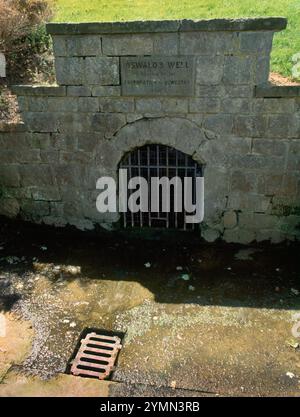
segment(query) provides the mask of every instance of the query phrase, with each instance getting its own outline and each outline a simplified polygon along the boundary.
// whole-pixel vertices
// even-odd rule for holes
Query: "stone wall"
[[[56,86],[14,86],[24,123],[16,126],[2,126],[0,133],[0,214],[58,226],[69,224],[82,229],[93,229],[97,223],[108,228],[118,220],[118,214],[98,214],[95,203],[98,192],[95,186],[97,178],[102,175],[116,175],[118,164],[125,153],[147,143],[160,143],[172,146],[190,155],[205,166],[205,219],[201,226],[201,234],[208,242],[221,238],[229,242],[278,241],[300,239],[300,87],[281,87],[268,85],[269,64],[274,32],[285,28],[286,20],[282,18],[267,19],[143,22],[72,24],[48,24],[48,30],[53,37],[57,82]],[[127,96],[123,94],[120,66],[123,58],[140,56],[180,58],[187,55],[194,59],[195,75],[193,93],[188,96],[169,96],[164,94]]]

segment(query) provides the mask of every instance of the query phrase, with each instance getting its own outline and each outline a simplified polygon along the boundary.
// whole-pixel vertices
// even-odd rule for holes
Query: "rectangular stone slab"
[[[121,57],[121,88],[123,96],[192,96],[194,92],[195,65],[193,56],[157,56]]]

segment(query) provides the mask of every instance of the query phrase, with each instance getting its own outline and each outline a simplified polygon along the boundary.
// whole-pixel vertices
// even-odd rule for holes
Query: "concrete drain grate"
[[[89,332],[82,340],[81,338],[80,346],[75,357],[72,361],[70,370],[71,374],[78,376],[95,377],[101,380],[108,378],[113,370],[119,352],[122,347],[121,340],[119,336],[99,334],[95,332]]]

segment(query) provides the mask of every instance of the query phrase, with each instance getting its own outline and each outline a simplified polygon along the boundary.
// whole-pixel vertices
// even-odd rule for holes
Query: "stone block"
[[[58,131],[61,133],[68,133],[72,132],[74,133],[88,132],[92,131],[92,122],[94,113],[86,112],[77,113],[73,112],[74,113],[68,112],[70,113],[55,113],[58,115],[57,118]]]
[[[95,97],[79,97],[78,102],[78,108],[80,112],[95,112],[99,111],[99,102],[97,98]]]
[[[41,162],[44,163],[50,164],[54,163],[58,163],[60,159],[60,154],[58,150],[54,150],[50,149],[52,150],[41,150],[40,154],[41,158]]]
[[[116,55],[116,56],[125,55],[149,55],[153,54],[153,37],[149,34],[132,34],[130,35],[111,35],[103,36],[102,41],[103,54],[111,56]]]
[[[54,113],[30,112],[26,112],[23,116],[27,127],[29,132],[42,132],[40,133],[46,132],[44,133],[51,132],[56,132],[58,128],[58,122],[57,118]]]
[[[50,186],[46,187],[37,187],[33,186],[35,187],[31,187],[30,192],[31,190],[31,196],[33,200],[38,201],[60,201],[61,198],[59,190],[57,187]]]
[[[206,116],[204,122],[204,127],[207,129],[220,134],[224,134],[231,133],[232,131],[233,123],[233,119],[231,115],[227,114],[218,114],[216,115]]]
[[[58,57],[55,59],[56,77],[58,84],[63,85],[80,85],[84,84],[85,70],[84,66],[85,62],[83,58],[77,57]]]
[[[2,164],[4,165],[0,165],[0,187],[19,187],[20,185],[20,177],[18,167],[19,166],[15,164],[13,165],[6,165]]]
[[[238,47],[238,38],[237,33],[221,32],[209,32],[202,31],[198,32],[192,32],[180,33],[180,53],[183,54],[211,55],[222,55],[225,53],[236,51]]]
[[[255,32],[244,32],[240,33],[240,49],[242,53],[252,53],[265,55],[270,53],[272,46],[273,32],[269,31],[257,31]]]
[[[266,56],[260,56],[256,57],[255,78],[255,82],[257,85],[262,84],[268,82],[270,70],[270,56],[268,55]]]
[[[257,188],[257,192],[261,194],[270,195],[280,194],[282,190],[283,181],[283,177],[282,173],[272,173],[266,172],[268,173],[259,174],[257,180],[258,184]]]
[[[66,47],[68,56],[95,56],[102,55],[101,40],[100,35],[76,35],[78,36],[66,37]]]
[[[121,94],[121,87],[119,86],[96,86],[92,87],[92,96],[98,96],[102,97],[109,96],[120,96]]]
[[[212,56],[206,56],[198,57],[196,61],[196,85],[201,84],[205,84],[212,85],[220,83],[223,75],[223,67],[224,57],[222,56],[214,55]]]
[[[225,94],[225,88],[224,86],[219,84],[217,85],[196,84],[195,92],[195,96],[198,97],[209,97],[216,98],[223,97]]]
[[[21,113],[25,111],[28,111],[28,98],[25,96],[17,96],[17,98],[19,109]]]
[[[133,112],[134,110],[134,99],[132,98],[99,98],[99,107],[101,112],[109,112],[122,113],[126,113]]]
[[[228,209],[237,210],[245,210],[251,212],[251,211],[260,212],[266,212],[270,206],[271,202],[271,197],[266,196],[253,193],[246,194],[242,192],[233,192],[229,195],[228,204]]]
[[[96,132],[100,132],[103,135],[108,138],[114,135],[120,128],[126,124],[126,119],[125,115],[121,114],[107,113],[98,113],[100,114],[95,114],[93,117],[93,128]]]
[[[161,34],[156,34],[152,35],[153,43],[153,54],[156,55],[177,55],[178,53],[178,34],[176,33],[165,33]]]
[[[242,170],[233,171],[233,172],[231,176],[231,191],[234,192],[240,192],[247,193],[256,191],[257,179],[256,173],[251,172],[247,173]]]
[[[91,88],[87,86],[68,86],[67,89],[67,96],[76,97],[83,97],[90,96],[92,95]]]
[[[162,106],[162,110],[169,113],[187,113],[188,111],[188,100],[183,98],[165,98],[161,100]]]
[[[267,118],[264,116],[259,115],[255,116],[245,115],[237,115],[234,119],[233,129],[233,133],[239,136],[246,137],[262,137],[266,134]]]
[[[291,118],[289,115],[285,114],[279,114],[277,115],[271,114],[268,119],[268,124],[266,132],[267,136],[271,138],[288,138],[289,134],[289,123],[291,122]]]
[[[94,133],[90,132],[91,133],[87,134],[84,133],[80,135],[78,135],[78,149],[81,150],[88,152],[93,152],[97,145],[103,140],[102,135],[98,133]]]
[[[68,150],[68,151],[77,149],[77,142],[78,134],[58,133],[56,133],[52,135],[51,140],[51,147],[59,151],[60,150]]]
[[[222,112],[227,113],[249,114],[250,112],[250,104],[249,99],[243,98],[227,98],[222,101]]]
[[[48,202],[44,201],[24,200],[21,205],[21,217],[25,220],[36,221],[40,221],[40,219],[44,216],[48,216],[50,213],[50,207]]]
[[[84,63],[84,81],[86,84],[97,85],[119,85],[120,81],[119,70],[119,59],[115,57],[106,57],[89,57],[85,58]]]
[[[248,99],[253,97],[255,92],[254,86],[250,85],[233,85],[229,84],[224,86],[225,93],[224,95],[230,98],[235,97],[248,98]]]
[[[206,241],[211,243],[217,240],[220,236],[220,231],[215,229],[203,226],[201,226],[201,237]]]
[[[46,109],[50,112],[76,112],[79,110],[78,105],[78,101],[76,98],[70,97],[49,97],[48,100],[48,109]]]
[[[9,218],[15,218],[19,214],[20,208],[19,204],[17,199],[13,198],[6,198],[0,197],[0,214]]]
[[[216,113],[220,111],[220,100],[216,98],[206,97],[208,98],[198,98],[190,99],[189,102],[189,108],[190,112],[195,113]]]
[[[300,152],[300,141],[298,140],[293,140],[291,141],[290,141],[288,157],[287,165],[287,169],[290,171],[295,170],[293,171],[297,171],[300,170],[300,156],[299,158]]]
[[[52,36],[53,48],[54,56],[57,57],[63,57],[67,56],[66,37],[64,36],[54,36],[56,35]]]
[[[224,59],[224,67],[223,82],[226,84],[250,84],[254,82],[254,58],[247,56],[226,56]]]
[[[239,227],[238,228],[232,229],[227,229],[224,231],[223,238],[226,242],[231,243],[249,244],[250,243],[254,241],[256,237],[255,231],[251,230],[247,230]]]
[[[267,98],[263,99],[258,99],[254,100],[254,111],[258,113],[291,113],[295,112],[295,103],[293,99],[285,98]]]
[[[161,112],[162,110],[162,103],[160,98],[138,98],[140,99],[136,99],[136,111],[140,113],[151,112]]]
[[[226,211],[223,215],[223,224],[225,229],[232,229],[237,226],[238,221],[237,214],[236,212],[231,210],[232,211]]]
[[[284,140],[281,141],[269,139],[264,139],[258,138],[260,139],[253,139],[252,148],[252,153],[254,154],[258,154],[270,156],[284,156],[286,153],[288,149],[288,141],[284,141]]]
[[[48,186],[52,186],[54,179],[52,174],[51,167],[47,164],[41,164],[37,165],[31,164],[20,165],[19,169],[21,180],[21,185],[25,187],[28,186],[41,186],[39,187]]]

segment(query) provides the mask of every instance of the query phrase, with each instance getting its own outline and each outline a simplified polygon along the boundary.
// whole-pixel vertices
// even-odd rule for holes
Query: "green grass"
[[[190,18],[199,19],[203,18],[230,17],[283,16],[288,17],[288,28],[284,31],[277,33],[274,40],[271,64],[271,69],[286,76],[291,76],[292,58],[293,54],[300,52],[300,0],[55,0],[56,10],[54,21],[59,22],[110,21],[137,20],[153,19],[151,20]]]

